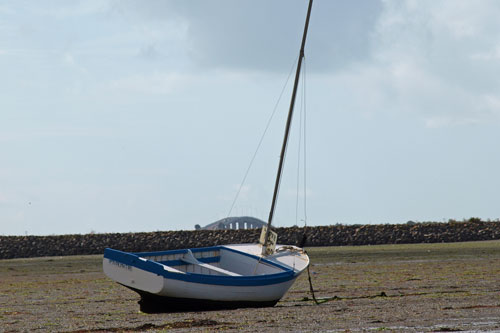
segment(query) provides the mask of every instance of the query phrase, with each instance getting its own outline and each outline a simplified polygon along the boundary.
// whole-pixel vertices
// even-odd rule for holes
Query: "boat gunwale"
[[[285,271],[291,270],[291,269],[277,262],[274,262],[262,257],[242,251],[238,250],[222,245],[218,245],[218,246],[184,249],[170,250],[154,252],[130,252],[133,254],[141,257],[158,256],[176,254],[187,253],[189,249],[194,253],[206,252],[215,251],[220,251],[221,249],[247,256],[269,265],[274,266]],[[155,261],[155,260],[148,259],[148,260]]]

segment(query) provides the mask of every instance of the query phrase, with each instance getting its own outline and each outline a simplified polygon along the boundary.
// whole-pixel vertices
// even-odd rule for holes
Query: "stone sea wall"
[[[258,241],[260,232],[257,228],[250,230],[210,230],[188,231],[174,231],[139,233],[121,233],[45,236],[0,236],[0,259],[96,254],[102,254],[106,247],[133,252],[142,252],[239,243],[252,243]],[[305,231],[307,237],[305,247],[323,246],[362,245],[418,243],[456,242],[500,239],[500,221],[483,221],[473,218],[466,221],[459,222],[453,221],[446,223],[417,223],[374,225],[344,225],[318,226],[303,228],[294,227],[273,229],[278,233],[278,243],[300,245]]]

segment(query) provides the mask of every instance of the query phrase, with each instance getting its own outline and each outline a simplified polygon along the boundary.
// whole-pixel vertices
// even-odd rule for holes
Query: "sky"
[[[307,8],[306,0],[162,0],[15,1],[0,1],[0,235],[37,235],[194,229],[195,224],[205,225],[225,217],[251,215],[266,221],[269,212],[282,137],[292,88],[288,77],[296,61]],[[404,223],[408,221],[443,221],[473,217],[499,219],[498,190],[500,186],[500,2],[493,0],[386,0],[382,1],[314,0],[306,48],[305,79],[299,94],[278,203],[273,224],[277,226],[371,223]],[[232,211],[231,205],[276,104],[276,111]],[[306,173],[298,157],[304,153],[302,122],[306,114]]]

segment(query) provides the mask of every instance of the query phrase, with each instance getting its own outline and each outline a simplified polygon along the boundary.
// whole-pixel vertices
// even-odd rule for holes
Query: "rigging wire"
[[[255,159],[264,139],[265,136],[268,130],[272,120],[276,112],[281,99],[287,86],[294,69],[295,68],[299,58],[297,57],[294,62],[289,73],[285,83],[283,87],[272,112],[269,118],[265,128],[257,146],[249,164],[249,165],[241,182],[237,192],[229,210],[227,215],[227,219],[231,215],[232,211],[242,189],[245,183],[247,177]]]
[[[301,247],[304,247],[306,241],[307,235],[307,195],[307,144],[306,137],[307,139],[306,124],[307,115],[306,108],[307,104],[306,95],[306,84],[307,80],[306,75],[306,59],[305,56],[303,60],[302,87],[302,92],[300,118],[300,131],[299,137],[303,138],[303,140],[299,139],[299,153],[297,173],[297,189],[296,212],[296,221],[297,217],[299,192],[299,179],[301,150],[300,147],[302,142],[303,148],[303,189],[304,229]],[[316,305],[320,305],[322,303],[316,298],[310,271],[310,263],[307,268],[309,287],[313,300]]]
[[[298,223],[299,200],[300,182],[300,176],[301,156],[302,134],[302,129],[303,131],[302,124],[303,113],[304,101],[304,91],[302,88],[301,93],[301,102],[299,116],[299,127],[298,146],[297,163],[296,186],[296,196],[295,219],[295,224],[297,227]]]
[[[304,211],[304,228],[307,227],[307,219],[308,221],[307,212],[307,167],[307,140],[306,142],[307,135],[306,128],[307,130],[307,125],[306,121],[307,117],[306,106],[307,108],[306,98],[307,94],[306,93],[306,81],[307,83],[306,76],[306,59],[304,56],[303,86],[304,104],[303,136],[304,137],[303,142],[304,147],[303,150],[303,173],[304,195],[303,199]]]
[[[307,225],[307,204],[306,159],[307,159],[306,152],[306,59],[304,55],[303,62],[304,66],[302,72],[302,78],[301,101],[299,116],[299,127],[298,150],[296,182],[297,183],[296,192],[295,222],[295,225],[298,225],[300,188],[300,182],[301,160],[302,158],[303,166],[303,199],[304,219],[303,219],[305,228]],[[301,150],[303,145],[303,151]]]

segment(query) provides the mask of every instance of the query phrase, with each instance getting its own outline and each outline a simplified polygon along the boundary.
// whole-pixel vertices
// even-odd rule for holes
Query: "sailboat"
[[[292,245],[277,245],[277,234],[271,230],[271,226],[276,205],[295,102],[312,5],[310,0],[308,7],[295,78],[278,168],[267,226],[263,227],[259,242],[254,244],[239,244],[165,251],[131,253],[108,248],[104,250],[103,271],[108,277],[120,284],[131,289],[140,295],[140,311],[148,313],[208,310],[215,309],[229,309],[247,307],[270,307],[275,305],[285,294],[297,278],[309,266],[309,258],[303,249]]]

